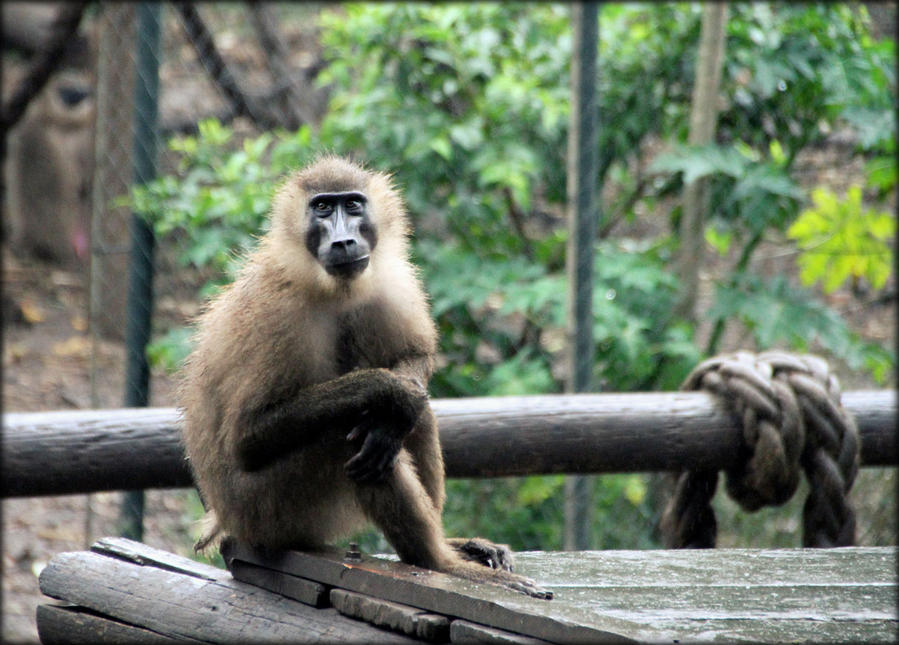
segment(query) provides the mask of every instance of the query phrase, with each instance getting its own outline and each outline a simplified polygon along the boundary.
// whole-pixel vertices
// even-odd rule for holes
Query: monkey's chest
[[[390,342],[391,330],[378,323],[377,316],[370,311],[348,313],[337,320],[337,332],[334,338],[334,355],[338,374],[344,374],[359,368],[392,367],[396,360],[395,352]]]

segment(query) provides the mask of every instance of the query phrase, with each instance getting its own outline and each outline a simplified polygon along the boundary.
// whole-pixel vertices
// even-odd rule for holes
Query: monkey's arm
[[[410,431],[427,401],[426,393],[414,391],[388,370],[376,368],[357,370],[331,380],[305,388],[290,397],[245,410],[241,416],[242,434],[236,446],[238,462],[246,472],[256,471],[292,453],[327,432],[347,432],[351,430],[358,435],[357,428],[363,426],[370,431],[361,451],[382,453],[396,443],[396,449],[390,457],[392,461],[406,433]]]

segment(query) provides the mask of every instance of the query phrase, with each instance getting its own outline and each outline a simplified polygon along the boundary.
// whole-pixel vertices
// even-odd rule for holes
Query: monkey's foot
[[[217,516],[213,510],[207,511],[201,521],[202,531],[201,536],[194,546],[194,551],[208,556],[214,550],[221,548],[221,544],[227,537],[221,528],[218,523]]]
[[[496,573],[506,575],[501,577],[498,583],[511,589],[539,599],[552,600],[554,596],[554,592],[548,589],[541,587],[537,582],[530,578],[523,576],[502,571]]]
[[[473,538],[450,538],[446,541],[466,560],[474,562],[490,568],[503,570],[511,572],[514,568],[514,560],[512,552],[508,546],[503,544],[497,544],[482,538],[475,537]]]

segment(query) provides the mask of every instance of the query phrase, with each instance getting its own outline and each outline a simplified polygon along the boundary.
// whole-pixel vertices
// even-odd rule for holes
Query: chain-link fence
[[[329,94],[314,82],[324,64],[315,30],[318,5],[285,3],[161,4],[98,3],[85,6],[80,26],[86,54],[68,56],[11,134],[8,152],[16,174],[7,180],[12,242],[71,266],[75,274],[84,276],[90,384],[89,398],[77,400],[84,407],[113,407],[139,405],[174,405],[172,376],[146,365],[145,343],[187,323],[199,309],[210,274],[182,263],[188,241],[177,232],[154,238],[144,221],[133,215],[123,196],[154,176],[176,170],[177,158],[164,145],[171,135],[196,132],[199,121],[210,116],[229,124],[237,134],[234,143],[276,128],[291,129],[321,121]],[[651,546],[662,499],[645,506],[627,502],[660,494],[654,478],[635,475],[596,478],[594,499],[609,494],[608,507],[639,508],[637,515],[627,515],[627,535],[643,534],[639,546]],[[524,491],[503,480],[479,483],[459,492],[465,501],[456,504],[451,495],[463,484],[451,481],[449,511],[462,515],[480,508],[515,513],[514,495],[557,500],[558,481],[545,477]],[[530,548],[558,548],[562,526],[560,509],[548,502],[544,508],[547,527],[536,532],[522,525],[516,542]],[[629,547],[613,527],[593,527],[593,547]],[[127,497],[127,532],[139,537],[142,494]],[[793,504],[770,521],[776,536],[791,532],[799,511]],[[162,507],[191,518],[198,514],[197,502],[183,499]],[[878,522],[892,513],[892,499],[872,503],[871,514]],[[26,60],[16,61],[8,85],[12,86],[27,70]],[[52,190],[36,176],[50,172],[62,178]],[[36,14],[28,19],[46,26],[56,14]],[[722,527],[734,518],[723,500]],[[53,149],[55,157],[34,154],[42,148]],[[53,202],[51,206],[33,204],[37,196]],[[182,536],[185,551],[192,537]],[[30,37],[37,43],[47,34]]]

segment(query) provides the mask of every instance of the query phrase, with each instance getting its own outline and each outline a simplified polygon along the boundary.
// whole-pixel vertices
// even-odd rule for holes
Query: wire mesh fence
[[[294,130],[301,124],[317,124],[326,110],[328,91],[314,81],[324,63],[314,27],[319,5],[284,3],[166,3],[154,5],[103,2],[89,6],[81,26],[93,45],[89,63],[76,68],[76,82],[59,73],[44,91],[63,97],[61,110],[70,117],[90,110],[74,127],[83,135],[75,152],[66,151],[65,161],[87,184],[71,187],[61,199],[86,206],[86,214],[71,213],[72,223],[50,235],[62,238],[60,247],[74,247],[75,265],[88,282],[86,305],[90,343],[90,406],[174,405],[172,376],[146,364],[145,342],[185,326],[199,310],[212,272],[184,263],[190,241],[179,230],[149,239],[148,230],[123,199],[133,188],[157,175],[177,171],[178,156],[165,147],[171,136],[195,133],[201,119],[215,117],[235,130],[234,144],[274,129]],[[519,548],[561,548],[563,519],[557,502],[562,494],[560,479],[546,476],[524,486],[519,481],[451,482],[448,509],[461,532],[480,526],[466,521],[487,510],[508,516],[495,538],[512,542]],[[591,479],[594,500],[605,509],[590,530],[590,545],[597,548],[658,546],[656,527],[663,488],[659,476],[619,475]],[[127,498],[132,535],[139,536],[140,495]],[[784,541],[790,522],[774,518],[766,535]],[[26,115],[21,126],[47,127],[47,118],[36,113]],[[891,500],[875,503],[870,515],[881,521]],[[196,516],[200,505],[187,500],[178,512]],[[734,518],[723,501],[722,518]],[[521,516],[522,499],[532,511]],[[794,507],[783,515],[800,516]],[[884,528],[892,535],[894,521]]]

